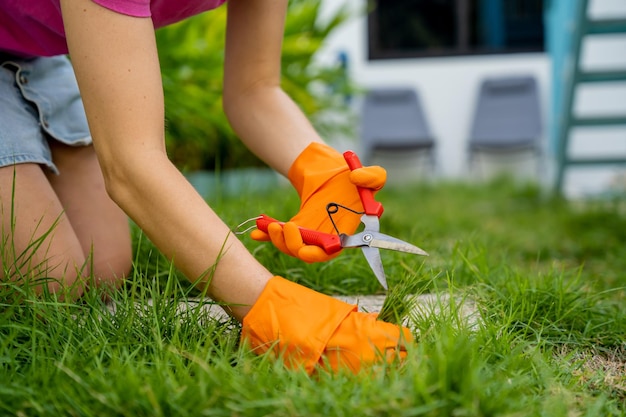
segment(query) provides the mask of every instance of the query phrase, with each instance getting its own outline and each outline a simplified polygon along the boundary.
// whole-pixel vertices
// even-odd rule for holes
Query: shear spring
[[[326,210],[332,225],[339,236],[341,234],[332,216],[338,212],[340,208],[344,209],[351,212],[355,214],[361,215],[365,213],[364,211],[362,212],[357,211],[349,207],[341,205],[337,203],[332,202],[326,205]]]
[[[245,225],[251,222],[257,222],[255,221],[262,218],[262,216],[257,216],[252,218],[251,218],[244,221],[238,225],[233,229],[233,233],[236,235],[241,235],[246,233],[256,228],[256,223],[253,225],[248,226],[248,227],[243,230],[241,230]]]

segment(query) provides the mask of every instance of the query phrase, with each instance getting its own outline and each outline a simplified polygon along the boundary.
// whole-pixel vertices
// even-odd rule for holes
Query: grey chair
[[[404,152],[411,151],[427,151],[430,162],[434,167],[434,154],[435,140],[431,132],[417,91],[410,87],[397,87],[395,88],[372,88],[366,92],[360,113],[361,157],[365,163],[370,163],[375,152],[380,151]]]
[[[496,77],[484,79],[480,86],[468,141],[470,168],[474,161],[475,153],[480,152],[505,154],[512,154],[530,150],[538,158],[542,158],[542,122],[537,82],[533,76],[514,76],[512,77]]]

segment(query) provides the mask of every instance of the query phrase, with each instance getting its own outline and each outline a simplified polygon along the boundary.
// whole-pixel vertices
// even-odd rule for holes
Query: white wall
[[[437,139],[438,174],[445,178],[462,178],[467,175],[466,158],[466,145],[478,87],[483,77],[517,74],[530,74],[535,76],[539,84],[546,134],[548,130],[548,115],[551,85],[551,70],[549,57],[546,53],[516,54],[489,56],[428,58],[367,61],[367,34],[366,17],[362,11],[366,0],[323,0],[323,10],[329,13],[343,5],[349,7],[355,17],[336,31],[320,53],[320,60],[333,62],[340,51],[345,51],[349,58],[349,71],[353,80],[363,87],[376,86],[412,85],[419,91],[431,128]],[[619,46],[601,46],[587,49],[587,60],[618,59],[626,57],[626,44]],[[592,13],[596,15],[615,15],[616,11],[623,10],[626,15],[626,0],[592,0]],[[613,89],[607,92],[589,96],[576,106],[594,109],[606,103],[606,94],[619,95],[611,102],[620,102],[619,93]],[[626,140],[618,136],[613,141],[619,146],[626,147]],[[575,187],[582,181],[574,179],[574,192],[581,192]],[[597,187],[598,181],[592,181],[592,186]],[[626,103],[626,95],[622,101]],[[590,176],[584,175],[583,180]]]

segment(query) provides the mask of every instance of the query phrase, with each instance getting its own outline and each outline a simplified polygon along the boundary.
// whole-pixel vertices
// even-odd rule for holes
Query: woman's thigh
[[[55,291],[62,287],[72,286],[80,275],[85,265],[85,256],[79,241],[59,199],[39,165],[30,163],[24,163],[11,166],[0,167],[0,213],[2,232],[0,245],[2,260],[2,278],[22,283],[28,282],[32,284],[43,278],[51,279],[48,286],[51,291]],[[42,287],[38,286],[36,291],[41,291]],[[82,288],[77,288],[78,293],[82,292]]]

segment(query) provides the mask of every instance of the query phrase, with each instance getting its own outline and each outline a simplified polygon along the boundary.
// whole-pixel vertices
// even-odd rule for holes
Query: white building
[[[437,141],[437,175],[444,178],[459,179],[467,177],[467,138],[471,123],[478,87],[483,77],[509,75],[532,74],[538,82],[542,112],[545,116],[545,143],[550,166],[554,166],[553,140],[550,135],[553,83],[563,81],[553,79],[551,58],[548,52],[430,57],[368,60],[367,51],[367,17],[364,11],[367,0],[323,0],[324,11],[329,13],[345,4],[353,11],[354,17],[335,32],[321,52],[320,59],[335,59],[339,53],[346,53],[349,61],[348,70],[351,78],[363,87],[410,85],[418,90],[431,128]],[[576,111],[593,113],[603,111],[626,114],[626,82],[621,85],[613,84],[594,85],[580,90],[575,105]],[[566,195],[578,195],[598,192],[625,178],[625,166],[604,166],[572,170],[565,183]],[[626,34],[619,36],[606,36],[586,42],[583,51],[584,66],[626,67]],[[594,152],[622,153],[626,157],[626,125],[620,129],[604,129],[589,133],[572,135],[572,152],[587,154]],[[600,17],[626,17],[626,0],[591,0],[589,15]],[[391,166],[386,166],[390,171],[390,180],[396,174]],[[542,180],[550,182],[553,177],[549,175]]]

